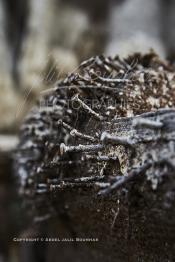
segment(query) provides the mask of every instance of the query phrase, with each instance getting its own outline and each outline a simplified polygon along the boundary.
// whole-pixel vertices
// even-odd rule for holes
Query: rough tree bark
[[[16,159],[16,167],[20,184],[20,192],[25,203],[29,218],[33,220],[36,227],[40,227],[37,234],[44,236],[64,238],[96,238],[98,242],[84,242],[75,241],[70,244],[60,243],[51,243],[40,249],[35,255],[42,254],[45,261],[57,261],[58,257],[63,261],[122,261],[173,261],[175,253],[174,240],[174,228],[175,168],[174,163],[175,151],[174,142],[175,112],[173,108],[175,101],[175,75],[174,70],[166,61],[160,61],[155,54],[151,53],[143,56],[136,54],[123,60],[118,57],[113,58],[95,57],[81,64],[78,72],[70,75],[55,88],[49,90],[37,106],[27,117],[22,127],[19,147]]]

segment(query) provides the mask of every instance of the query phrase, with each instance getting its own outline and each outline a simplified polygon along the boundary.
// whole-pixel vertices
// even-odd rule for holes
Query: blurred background
[[[41,94],[42,90],[55,86],[58,80],[63,77],[68,73],[73,72],[83,60],[96,55],[102,54],[114,56],[118,53],[122,58],[134,52],[146,52],[153,48],[162,58],[168,58],[173,64],[175,57],[175,0],[169,0],[51,0],[0,0],[0,262],[5,261],[14,261],[17,256],[13,254],[14,250],[11,238],[18,233],[20,226],[19,219],[16,214],[20,208],[13,204],[17,200],[16,193],[13,186],[14,181],[13,172],[11,165],[12,161],[9,151],[15,148],[17,141],[16,137],[22,120],[36,99]]]
[[[152,48],[162,57],[167,57],[173,61],[175,52],[174,39],[175,41],[175,32],[174,28],[175,22],[174,12],[175,8],[175,1],[171,0],[94,0],[29,0],[25,1],[21,0],[0,0],[0,100],[0,130],[5,131],[12,131],[17,130],[22,119],[30,107],[33,100],[40,92],[44,88],[55,85],[57,81],[67,73],[75,70],[79,63],[83,60],[95,55],[101,54],[126,56],[136,51],[146,52]]]

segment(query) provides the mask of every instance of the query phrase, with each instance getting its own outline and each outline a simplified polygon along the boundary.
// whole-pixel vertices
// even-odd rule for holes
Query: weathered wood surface
[[[41,252],[47,261],[57,261],[58,256],[64,261],[119,261],[160,261],[164,262],[173,261],[175,252],[174,241],[174,192],[175,188],[174,165],[175,149],[174,144],[175,110],[170,108],[175,105],[175,73],[168,63],[161,61],[153,54],[143,56],[137,55],[124,60],[99,57],[91,59],[80,66],[80,73],[71,75],[61,82],[42,99],[38,107],[34,108],[22,126],[19,149],[16,155],[16,168],[20,185],[20,192],[25,203],[28,215],[40,228],[38,232],[49,236],[68,237],[98,238],[99,242],[91,243],[74,243],[70,246],[56,243],[47,245],[47,250],[44,254],[42,248],[36,252]]]

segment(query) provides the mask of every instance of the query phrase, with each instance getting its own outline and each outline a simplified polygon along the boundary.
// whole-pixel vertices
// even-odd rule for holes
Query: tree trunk
[[[39,106],[35,108],[27,118],[22,129],[16,165],[20,184],[20,192],[24,200],[29,217],[33,220],[40,237],[44,237],[46,246],[38,251],[46,261],[57,261],[58,256],[64,261],[145,261],[173,261],[175,251],[174,242],[174,228],[175,168],[174,164],[175,150],[174,144],[175,110],[166,107],[173,107],[175,102],[174,89],[174,70],[165,62],[160,61],[158,57],[153,54],[142,56],[137,54],[124,60],[100,57],[93,58],[81,64],[79,74],[71,74],[54,89],[48,91],[46,96],[41,99]],[[62,242],[48,243],[45,237],[58,237]],[[65,243],[64,238],[72,238],[71,244]]]

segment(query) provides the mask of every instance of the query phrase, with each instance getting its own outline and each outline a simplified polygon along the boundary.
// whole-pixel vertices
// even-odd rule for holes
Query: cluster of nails
[[[102,132],[100,138],[93,137],[80,132],[76,129],[67,124],[60,119],[57,123],[70,132],[70,135],[74,137],[80,138],[86,141],[90,142],[90,144],[80,144],[76,146],[67,146],[63,143],[60,144],[60,155],[63,156],[69,153],[80,153],[84,154],[80,160],[73,161],[61,161],[55,164],[56,166],[78,164],[78,161],[80,165],[85,161],[104,162],[117,161],[118,160],[117,156],[101,155],[94,155],[94,153],[98,153],[103,150],[107,146],[120,146],[133,147],[137,145],[137,141],[133,139],[128,139],[128,137],[125,137],[113,135],[107,132]],[[125,185],[146,173],[146,171],[154,165],[160,164],[160,160],[156,162],[148,158],[148,160],[140,166],[133,169],[127,173],[120,176],[116,174],[116,176],[107,181],[105,176],[100,174],[99,175],[83,177],[79,178],[69,178],[61,180],[57,178],[47,180],[47,184],[38,184],[38,193],[44,193],[63,190],[67,188],[98,187],[96,188],[100,189],[98,195],[105,195],[117,190],[125,186]],[[147,118],[143,116],[144,117],[139,117],[133,118],[132,125],[133,128],[144,128],[155,131],[160,130],[164,127],[164,123],[160,119],[152,120]],[[170,113],[169,110],[160,110],[160,113],[163,114]],[[165,157],[161,162],[162,163],[169,165],[169,163]],[[100,143],[96,143],[99,139]],[[54,165],[52,163],[50,166]]]
[[[130,65],[125,61],[118,58],[114,59],[108,57],[98,56],[82,63],[79,69],[84,74],[78,73],[70,74],[64,81],[60,81],[57,87],[43,92],[49,99],[43,99],[44,105],[41,103],[39,112],[36,115],[38,119],[30,126],[30,130],[26,131],[29,126],[25,127],[25,135],[28,136],[27,132],[33,137],[31,155],[36,148],[42,151],[43,147],[39,148],[41,141],[46,140],[47,147],[56,151],[57,155],[59,151],[59,159],[55,161],[46,158],[47,163],[43,164],[39,163],[37,168],[33,171],[33,176],[45,173],[50,169],[50,172],[55,171],[54,167],[59,170],[60,166],[80,165],[85,162],[101,163],[104,168],[107,163],[119,161],[117,156],[113,155],[109,155],[105,152],[107,147],[115,147],[122,146],[128,148],[132,148],[136,147],[140,137],[124,136],[119,136],[114,132],[103,130],[93,134],[85,133],[74,127],[72,116],[75,111],[80,108],[90,119],[102,124],[109,120],[108,116],[104,115],[100,109],[96,111],[97,105],[90,106],[82,94],[85,93],[90,94],[91,103],[93,100],[93,93],[100,91],[105,97],[114,98],[121,92],[124,85],[128,85],[133,81],[131,71],[137,67],[137,61]],[[47,177],[47,183],[44,183],[37,179],[37,193],[40,194],[63,190],[66,188],[89,187],[96,187],[100,195],[108,194],[115,190],[119,189],[128,183],[146,172],[156,161],[149,160],[140,166],[122,175],[115,174],[115,176],[108,181],[103,173],[77,178],[57,178],[57,173],[54,178]],[[164,128],[164,123],[159,118],[151,119],[143,116],[132,119],[132,128],[135,129],[143,128],[151,130],[157,133]],[[65,142],[61,142],[56,143],[57,137],[51,143],[48,138],[52,137],[52,132],[57,135],[59,130],[81,142],[80,144],[70,145]],[[71,154],[80,154],[81,157],[77,160],[67,160],[66,156]],[[69,98],[74,105],[69,107],[67,103]],[[51,100],[51,106],[47,106],[47,102]],[[103,108],[111,107],[103,103]],[[47,120],[49,128],[45,128]],[[32,121],[35,116],[30,116]],[[97,100],[100,105],[100,99],[97,99]],[[52,121],[52,128],[49,126]],[[114,121],[118,121],[117,117]],[[161,111],[162,115],[165,112]],[[27,149],[25,144],[24,149]],[[115,110],[115,106],[112,108]],[[21,150],[23,154],[22,146]],[[53,106],[55,103],[56,107]]]

